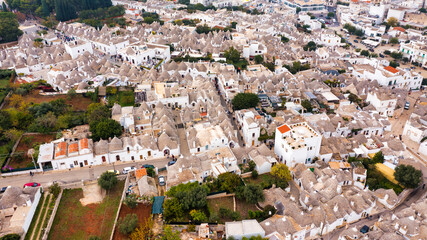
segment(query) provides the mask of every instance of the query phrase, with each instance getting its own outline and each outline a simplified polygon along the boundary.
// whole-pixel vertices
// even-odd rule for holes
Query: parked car
[[[369,51],[374,52],[374,49],[370,48]]]
[[[384,55],[380,53],[379,56],[379,57],[383,58],[384,56]]]
[[[126,167],[124,168],[122,173],[125,174],[126,174],[132,171],[135,171],[137,169],[133,166],[129,167]]]
[[[107,172],[111,172],[117,174],[115,175],[119,175],[121,173],[117,170],[116,170],[110,169],[112,170],[107,170]]]
[[[408,100],[405,104],[404,108],[405,110],[409,110],[410,106],[410,104]]]
[[[364,225],[360,230],[361,233],[365,234],[365,233],[369,232],[369,227],[366,225]]]
[[[174,165],[176,162],[177,161],[169,161],[168,164],[168,166]]]
[[[0,189],[0,193],[4,193],[6,191],[7,187],[3,187]]]
[[[358,43],[358,40],[354,40],[355,43]]]
[[[149,164],[145,164],[140,168],[150,168],[154,169],[155,168],[154,165]]]
[[[164,186],[166,182],[165,181],[164,175],[163,177],[162,175],[158,177],[159,183],[160,186]]]
[[[33,182],[28,183],[24,184],[24,188],[27,187],[38,187],[42,185],[39,183]]]

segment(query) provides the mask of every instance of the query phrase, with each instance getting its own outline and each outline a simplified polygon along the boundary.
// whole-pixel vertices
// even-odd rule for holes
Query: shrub
[[[128,207],[132,209],[136,207],[138,203],[137,202],[137,198],[135,194],[133,194],[129,195],[124,201],[124,204],[128,206]]]
[[[120,219],[118,223],[118,230],[123,234],[127,235],[133,232],[137,226],[137,220],[138,222],[137,215],[135,214],[127,214],[125,217]]]
[[[258,177],[258,172],[255,170],[254,169],[251,173],[251,177],[255,179]]]
[[[57,198],[61,191],[61,188],[58,183],[56,183],[52,184],[49,188],[49,192],[53,195],[55,199]]]

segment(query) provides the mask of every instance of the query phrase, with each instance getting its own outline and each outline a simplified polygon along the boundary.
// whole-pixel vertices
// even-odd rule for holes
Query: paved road
[[[91,180],[95,179],[99,176],[104,172],[108,170],[115,169],[121,171],[125,167],[134,166],[138,168],[145,164],[151,164],[159,168],[165,167],[170,159],[162,158],[163,159],[158,159],[142,161],[128,162],[117,164],[112,165],[112,164],[88,167],[69,169],[71,170],[56,170],[48,171],[41,173],[36,173],[32,178],[29,174],[12,176],[6,177],[1,177],[0,182],[1,187],[6,186],[11,186],[22,187],[25,183],[32,182],[37,182],[41,184],[45,187],[49,186],[53,181],[57,181],[61,184],[67,184],[77,182],[84,180]]]

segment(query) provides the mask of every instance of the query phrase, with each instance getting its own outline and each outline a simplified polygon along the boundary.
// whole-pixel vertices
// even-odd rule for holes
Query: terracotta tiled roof
[[[55,150],[55,157],[62,156],[64,156],[66,153],[67,143],[65,142],[59,142]]]
[[[278,128],[278,129],[282,134],[287,132],[291,130],[288,125],[285,124],[279,127]]]
[[[80,148],[83,149],[87,149],[88,147],[88,139],[86,138],[82,139],[80,141]]]
[[[403,28],[401,27],[394,27],[393,30],[397,30],[403,32],[407,31]]]
[[[147,175],[147,172],[145,168],[141,168],[143,169],[139,169],[135,171],[135,175],[137,180],[138,180],[144,176]]]
[[[68,152],[69,154],[71,153],[78,152],[79,148],[78,147],[78,143],[74,143],[70,144],[68,148]]]
[[[400,71],[395,68],[390,66],[386,66],[388,67],[384,67],[384,69],[392,73],[396,73]]]

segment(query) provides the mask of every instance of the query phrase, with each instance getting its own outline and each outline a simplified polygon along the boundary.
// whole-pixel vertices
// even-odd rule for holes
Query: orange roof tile
[[[71,153],[78,152],[78,143],[73,143],[69,145],[68,149],[68,153]]]
[[[144,176],[147,175],[147,172],[145,168],[141,168],[143,169],[139,169],[135,171],[135,175],[137,180],[138,180]]]
[[[62,156],[64,156],[66,154],[66,150],[67,144],[66,142],[61,142],[59,143],[58,143],[56,148],[55,151],[55,157]]]
[[[384,67],[384,69],[392,73],[396,73],[400,71],[395,68],[390,66],[386,66],[388,67]]]
[[[261,116],[259,115],[254,116],[257,118],[255,119],[261,119]]]
[[[203,117],[207,116],[207,112],[204,112],[200,113],[200,116]]]
[[[291,130],[288,125],[285,124],[279,127],[278,128],[278,129],[282,134],[287,132]]]
[[[82,139],[80,141],[80,148],[83,149],[87,149],[88,147],[88,139],[86,138]]]
[[[393,30],[397,30],[403,32],[407,31],[403,28],[401,27],[394,27]]]

